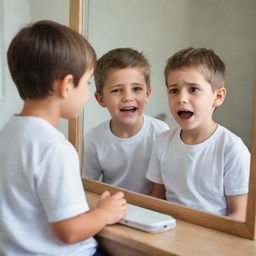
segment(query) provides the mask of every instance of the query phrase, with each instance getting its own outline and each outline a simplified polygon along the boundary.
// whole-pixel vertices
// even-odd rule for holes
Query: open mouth
[[[189,119],[193,114],[193,112],[189,111],[179,111],[177,112],[180,117],[180,118],[185,119]]]
[[[134,112],[138,109],[135,107],[124,107],[126,108],[121,108],[120,111],[125,112]]]

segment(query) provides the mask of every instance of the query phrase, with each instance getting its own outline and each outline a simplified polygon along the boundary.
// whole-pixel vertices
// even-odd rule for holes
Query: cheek
[[[115,95],[108,99],[108,105],[113,108],[116,108],[123,104],[121,97],[120,97],[117,95]]]
[[[146,103],[147,105],[148,99],[147,98],[144,98],[140,100],[140,103],[143,107]]]
[[[90,94],[89,88],[88,87],[86,88],[82,91],[80,96],[82,99],[82,103],[85,104],[88,102]]]
[[[144,104],[148,103],[149,97],[146,95],[142,95],[138,98],[138,102],[142,104]]]
[[[88,86],[85,93],[86,97],[86,102],[89,100],[90,96],[90,90]]]
[[[105,99],[105,105],[110,112],[116,112],[119,108],[119,104],[115,101],[113,99],[111,100],[110,101]]]
[[[176,113],[175,110],[175,103],[174,99],[172,99],[169,97],[168,96],[169,109],[172,114]]]
[[[170,107],[174,105],[174,100],[169,96],[168,95],[168,99],[169,107]]]
[[[214,104],[214,102],[215,102],[213,97],[209,96],[209,97],[202,99],[200,99],[194,102],[194,105],[197,105],[202,108],[212,108]]]

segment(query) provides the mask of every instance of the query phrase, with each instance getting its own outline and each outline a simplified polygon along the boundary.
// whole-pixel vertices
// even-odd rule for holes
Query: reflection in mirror
[[[252,155],[248,201],[248,205],[246,215],[246,221],[243,223],[227,218],[218,216],[204,212],[195,210],[191,208],[184,207],[151,197],[145,196],[113,186],[88,179],[82,179],[86,190],[99,194],[108,189],[112,194],[119,190],[124,192],[129,203],[131,203],[157,211],[172,215],[174,217],[185,221],[233,234],[246,238],[253,239],[255,238],[255,211],[256,189],[255,185],[256,179],[256,142],[255,134],[256,130],[256,110],[253,114],[252,145]],[[72,142],[76,147],[81,158],[83,154],[82,149],[83,117],[81,116],[73,121],[73,120],[69,122],[69,136]],[[76,30],[80,32],[80,26],[84,27],[85,22],[81,23],[80,15],[81,11],[86,19],[87,17],[88,6],[84,5],[89,1],[83,1],[83,4],[87,9],[77,7],[75,1],[71,0],[70,5],[71,10],[70,15],[71,20]],[[253,109],[256,109],[256,90],[254,90],[254,98]]]
[[[222,59],[226,63],[227,70],[225,86],[227,90],[227,95],[222,107],[214,112],[214,120],[241,137],[250,150],[251,146],[252,86],[254,81],[255,59],[256,48],[250,42],[254,41],[256,36],[255,29],[255,18],[256,2],[248,0],[242,2],[238,0],[230,1],[219,0],[215,1],[169,1],[165,0],[155,1],[124,1],[114,0],[106,2],[94,0],[89,2],[88,20],[84,21],[87,25],[85,34],[96,50],[99,57],[111,49],[119,47],[131,47],[145,53],[151,65],[151,80],[152,92],[145,110],[146,114],[155,117],[167,117],[163,120],[171,127],[176,125],[169,112],[163,72],[167,58],[179,49],[190,46],[212,48]],[[85,133],[93,127],[110,118],[109,113],[96,102],[92,97],[91,101],[85,108]],[[103,24],[102,20],[108,21]]]
[[[94,75],[97,88],[96,97],[98,102],[102,107],[106,107],[111,115],[111,121],[104,122],[87,133],[84,139],[85,146],[84,149],[85,159],[83,167],[86,177],[98,180],[102,175],[102,181],[114,185],[129,189],[139,193],[148,194],[152,194],[152,183],[145,177],[152,150],[153,144],[157,135],[161,132],[169,129],[168,125],[161,121],[143,114],[144,107],[147,102],[151,92],[149,77],[149,65],[147,60],[142,53],[130,48],[119,48],[110,51],[98,60],[97,67],[95,68]]]

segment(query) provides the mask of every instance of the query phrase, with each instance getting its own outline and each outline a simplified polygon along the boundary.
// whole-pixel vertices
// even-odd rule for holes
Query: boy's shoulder
[[[84,138],[86,140],[94,139],[95,137],[97,138],[101,137],[109,128],[110,120],[106,120],[108,121],[104,121],[96,126],[91,128],[89,131],[85,133]]]
[[[19,141],[21,140],[28,143],[39,143],[47,145],[48,144],[53,144],[56,142],[61,142],[59,143],[68,142],[64,135],[49,123],[47,121],[37,117],[29,116],[17,116],[13,115],[3,128],[1,131],[2,135],[5,136],[5,134],[12,134],[13,139],[15,136],[15,140]]]
[[[239,141],[241,140],[241,138],[233,132],[227,128],[223,126],[218,124],[217,133],[218,131],[219,136],[224,137],[222,138],[226,137],[232,140]]]
[[[25,157],[29,155],[33,161],[40,161],[44,162],[50,158],[52,159],[57,156],[63,156],[64,158],[68,155],[70,159],[77,159],[77,153],[73,145],[66,139],[64,135],[49,123],[45,120],[35,117],[27,117],[13,116],[7,123],[3,128],[0,133],[0,141],[2,142],[0,146],[0,152],[5,152],[8,156],[8,154],[13,155],[17,154],[20,156],[19,152],[23,152],[21,156]]]
[[[150,128],[155,129],[161,132],[167,130],[169,130],[169,126],[163,121],[159,119],[149,116],[144,114],[144,119],[145,125],[149,127]]]
[[[178,125],[175,125],[159,133],[157,137],[156,138],[155,144],[158,145],[155,147],[159,147],[163,149],[166,149],[173,140],[176,141],[180,134],[181,129],[180,128]]]
[[[217,130],[218,134],[218,138],[219,142],[224,144],[227,147],[234,148],[234,147],[238,148],[241,147],[245,147],[247,148],[242,139],[237,135],[233,132],[227,128],[220,125],[218,125],[218,129]]]

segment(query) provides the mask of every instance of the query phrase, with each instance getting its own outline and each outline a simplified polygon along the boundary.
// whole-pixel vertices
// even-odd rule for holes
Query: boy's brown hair
[[[96,87],[96,92],[103,94],[103,90],[107,77],[109,70],[113,68],[117,68],[122,69],[132,67],[139,67],[143,69],[143,73],[147,87],[150,88],[150,67],[148,61],[142,52],[138,52],[138,51],[131,48],[117,48],[112,50],[111,50],[102,56],[97,62],[94,72],[94,76]]]
[[[169,58],[168,58],[166,66],[164,71],[166,86],[167,84],[168,73],[172,70],[178,69],[186,67],[199,69],[202,74],[208,83],[210,83],[212,87],[212,90],[218,89],[224,87],[225,65],[224,63],[217,54],[215,54],[213,50],[204,48],[195,48],[189,47],[191,48],[186,48],[181,50],[177,52]]]
[[[7,56],[9,68],[12,78],[16,85],[20,95],[23,100],[30,99],[43,99],[50,95],[53,90],[52,86],[56,80],[62,79],[69,74],[73,76],[74,85],[77,86],[81,77],[88,68],[94,68],[96,61],[96,55],[94,50],[84,37],[70,28],[52,21],[39,21],[24,28],[19,31],[12,41],[8,49]]]

